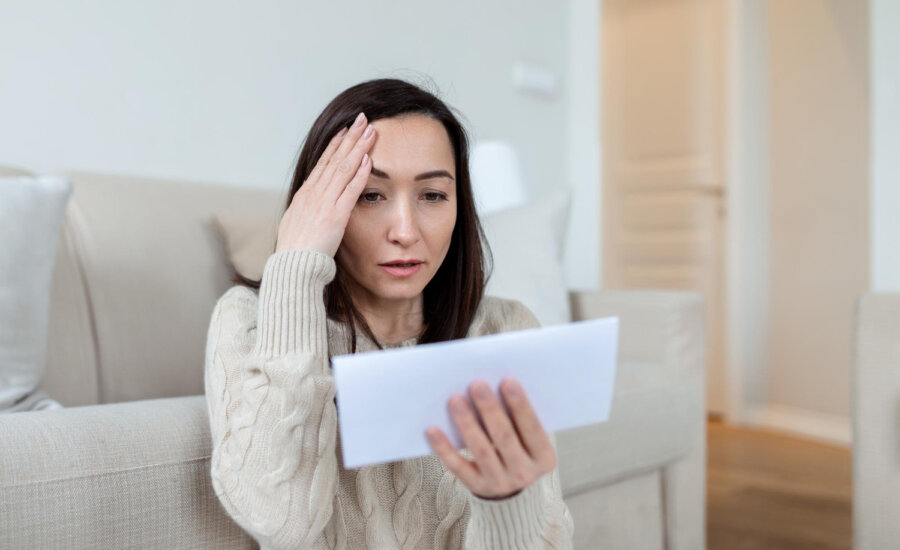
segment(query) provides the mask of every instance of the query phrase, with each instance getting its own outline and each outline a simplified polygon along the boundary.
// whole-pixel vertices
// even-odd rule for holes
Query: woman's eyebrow
[[[425,172],[415,176],[414,181],[418,181],[440,177],[446,177],[452,180],[454,180],[453,176],[446,170],[433,170],[431,171]],[[385,172],[378,169],[373,166],[371,172],[372,175],[381,178],[390,179],[390,176]]]

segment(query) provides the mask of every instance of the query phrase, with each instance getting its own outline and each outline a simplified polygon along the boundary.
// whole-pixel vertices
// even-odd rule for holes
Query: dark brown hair
[[[404,80],[385,78],[370,80],[353,86],[342,92],[329,103],[315,121],[303,143],[286,200],[285,212],[299,188],[308,177],[333,136],[342,128],[350,126],[360,111],[364,112],[368,121],[414,114],[427,116],[443,124],[453,148],[456,174],[457,215],[449,249],[441,266],[423,290],[424,331],[416,342],[420,344],[464,338],[479,306],[492,268],[491,253],[475,209],[469,170],[469,146],[466,131],[450,108],[434,94]],[[325,287],[325,304],[328,317],[347,323],[352,328],[358,325],[372,341],[383,350],[364,318],[353,304],[347,289],[346,274],[338,267],[334,280]],[[247,278],[236,272],[232,282],[259,289],[260,281]],[[356,353],[357,345],[356,330],[350,330],[349,350]]]

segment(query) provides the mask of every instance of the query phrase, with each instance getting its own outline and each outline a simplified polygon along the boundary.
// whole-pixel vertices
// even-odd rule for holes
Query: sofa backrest
[[[281,216],[285,196],[283,192],[226,185],[71,172],[59,174],[73,182],[73,192],[65,215],[53,278],[48,335],[48,363],[42,389],[66,406],[71,406],[201,394],[203,390],[203,357],[211,312],[218,298],[231,286],[231,271],[220,239],[210,221],[216,212]]]
[[[275,225],[282,213],[287,191],[141,177],[75,172],[59,173],[74,184],[60,236],[53,279],[48,334],[48,363],[41,389],[66,406],[73,406],[203,394],[203,359],[210,315],[218,298],[231,286],[231,271],[221,239],[211,223],[215,213],[249,216],[271,216]],[[611,294],[606,292],[570,292],[574,321],[616,314],[618,307],[600,307]],[[624,339],[620,351],[622,360],[643,359],[647,350]]]

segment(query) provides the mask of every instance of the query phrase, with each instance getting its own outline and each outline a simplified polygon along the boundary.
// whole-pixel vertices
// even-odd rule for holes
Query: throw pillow
[[[537,197],[521,206],[492,213],[482,218],[482,225],[494,259],[494,269],[486,288],[486,293],[499,297],[519,300],[531,310],[543,326],[571,322],[571,312],[568,289],[566,285],[563,263],[563,255],[568,218],[570,195],[566,192]]]
[[[233,269],[245,277],[255,280],[261,279],[264,266],[270,255],[274,253],[278,226],[281,220],[257,215],[239,215],[218,213],[213,216],[212,221],[214,227],[222,239],[226,256]]]
[[[38,388],[46,368],[47,346],[47,333],[52,279],[62,223],[72,186],[68,180],[52,177],[0,177],[0,412],[57,409],[63,407]]]

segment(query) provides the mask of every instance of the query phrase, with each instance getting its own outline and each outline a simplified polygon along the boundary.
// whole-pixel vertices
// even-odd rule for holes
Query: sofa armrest
[[[632,478],[651,469],[662,469],[661,498],[667,547],[673,550],[688,550],[705,547],[706,382],[705,369],[705,310],[703,298],[699,293],[679,291],[603,290],[597,292],[571,294],[573,316],[575,321],[616,315],[620,321],[618,368],[613,406],[609,422],[558,433],[561,480],[570,495],[621,479]],[[583,532],[596,532],[609,523],[592,519],[596,511],[576,511],[576,522],[580,519]]]
[[[153,547],[178,548],[199,547],[252,548],[254,543],[221,509],[210,483],[209,460],[211,445],[205,397],[200,395],[0,415],[0,499],[4,504],[0,517],[0,548],[37,547]]]
[[[895,547],[900,536],[900,420],[900,293],[866,293],[858,300],[857,309],[852,397],[853,433],[853,518],[854,547],[862,550]]]
[[[618,364],[612,408],[608,422],[564,431],[559,434],[560,460],[564,489],[571,493],[663,465],[697,451],[702,457],[705,440],[697,442],[696,433],[705,434],[704,304],[701,295],[692,292],[603,290],[589,293],[573,293],[573,308],[578,320],[611,316],[620,317]]]

